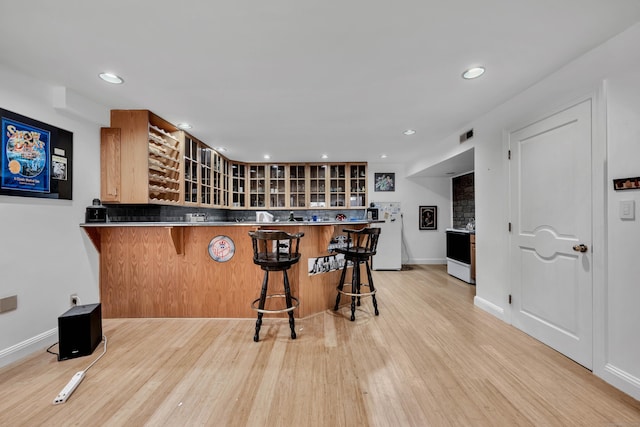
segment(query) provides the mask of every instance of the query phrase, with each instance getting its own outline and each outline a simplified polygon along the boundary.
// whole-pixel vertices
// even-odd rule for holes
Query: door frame
[[[503,130],[503,144],[505,155],[505,172],[507,180],[508,202],[508,222],[512,222],[514,214],[511,210],[512,203],[512,184],[510,178],[510,172],[511,164],[508,158],[509,142],[509,135],[516,132],[580,103],[591,99],[592,152],[591,161],[592,177],[591,175],[592,201],[591,211],[592,219],[592,242],[590,247],[592,266],[592,371],[601,377],[606,363],[606,320],[607,316],[606,309],[607,305],[606,298],[608,285],[607,278],[607,174],[606,166],[607,154],[606,101],[606,81],[602,81],[596,88],[586,94],[572,99],[572,101],[548,105],[536,114],[529,114],[527,118],[518,121],[518,125]],[[509,324],[513,324],[513,308],[512,304],[506,304],[505,319]],[[512,248],[513,233],[509,232],[508,242],[509,246],[508,254],[510,260],[513,255]],[[509,295],[513,294],[513,285],[509,279],[508,288]],[[513,267],[509,265],[509,278],[513,277],[511,271]]]

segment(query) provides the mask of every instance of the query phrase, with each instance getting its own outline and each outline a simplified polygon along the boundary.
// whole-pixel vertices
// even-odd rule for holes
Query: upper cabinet
[[[101,164],[101,177],[107,182],[101,183],[101,197],[102,201],[135,204],[143,203],[182,204],[183,184],[182,176],[183,150],[182,132],[169,123],[146,110],[112,110],[111,115],[111,128],[102,129]]]
[[[147,203],[221,208],[260,209],[274,209],[363,208],[367,206],[367,163],[355,163],[306,164],[302,163],[270,164],[261,163],[251,164],[231,161],[196,138],[147,110],[111,110],[111,127],[101,129],[101,200],[108,203],[143,204]]]

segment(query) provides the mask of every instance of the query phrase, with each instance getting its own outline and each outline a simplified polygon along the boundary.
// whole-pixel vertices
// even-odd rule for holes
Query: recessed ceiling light
[[[227,152],[227,148],[225,147],[218,147],[217,146],[216,151],[221,152]]]
[[[188,123],[180,123],[176,125],[179,129],[188,130],[186,129],[191,129],[192,127],[193,126]]]
[[[461,76],[465,79],[474,79],[483,75],[485,71],[485,67],[474,67],[465,71]]]
[[[382,154],[381,153],[380,158],[385,159],[383,158],[387,158],[387,155],[386,154]]]
[[[270,160],[271,156],[267,154],[266,153],[263,157],[263,158],[268,160],[269,158]]]
[[[328,159],[328,155],[326,154],[322,154],[321,158],[324,159]]]
[[[403,134],[408,136],[411,135],[415,134],[416,132],[416,131],[412,129],[408,129],[404,131]]]
[[[117,75],[113,73],[108,72],[104,72],[99,74],[99,77],[103,80],[109,83],[114,84],[122,84],[124,81],[124,79]]]

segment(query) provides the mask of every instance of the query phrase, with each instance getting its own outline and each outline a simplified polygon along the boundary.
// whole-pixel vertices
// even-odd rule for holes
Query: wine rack
[[[180,204],[180,178],[181,174],[180,169],[180,140],[160,127],[149,124],[148,141],[149,201],[152,202],[176,204]]]

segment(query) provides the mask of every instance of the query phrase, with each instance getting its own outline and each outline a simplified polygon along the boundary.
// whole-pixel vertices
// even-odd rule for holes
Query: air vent
[[[460,143],[462,143],[469,139],[473,138],[474,134],[474,130],[472,129],[471,129],[466,132],[460,135]]]

